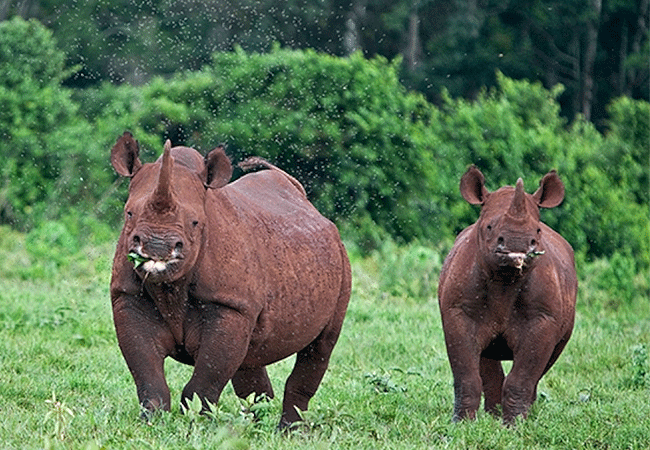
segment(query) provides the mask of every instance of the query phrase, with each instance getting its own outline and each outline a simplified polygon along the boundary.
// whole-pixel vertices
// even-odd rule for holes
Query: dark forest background
[[[37,19],[52,31],[61,49],[66,53],[68,65],[77,68],[66,81],[67,86],[82,87],[106,81],[142,85],[155,76],[197,69],[210,62],[214,51],[231,51],[237,46],[252,52],[268,52],[274,43],[290,49],[311,49],[337,56],[347,56],[359,50],[367,57],[381,55],[389,59],[401,56],[400,79],[407,87],[424,93],[429,101],[439,104],[442,88],[447,89],[453,97],[476,98],[482,87],[496,85],[496,70],[515,79],[540,80],[548,89],[560,82],[566,88],[559,98],[563,115],[571,119],[578,113],[600,126],[606,117],[606,108],[613,98],[621,96],[648,100],[648,0],[277,0],[147,0],[143,1],[111,0],[76,1],[64,0],[5,0],[0,3],[0,21],[15,16]]]
[[[110,147],[125,130],[131,130],[141,144],[142,161],[154,161],[168,137],[176,145],[190,145],[205,153],[222,142],[235,163],[252,154],[264,156],[299,178],[318,209],[337,223],[351,251],[366,255],[388,244],[422,243],[444,256],[459,231],[476,219],[477,210],[462,200],[458,190],[459,177],[471,163],[483,170],[490,191],[524,178],[528,192],[533,192],[544,173],[556,168],[568,189],[563,205],[542,213],[543,220],[563,234],[575,249],[579,260],[603,266],[602,286],[615,297],[648,294],[650,258],[650,137],[648,0],[522,1],[352,0],[125,1],[0,0],[0,187],[0,228],[27,233],[27,250],[35,263],[62,265],[87,245],[114,240],[120,228],[128,183],[116,176],[109,162]]]

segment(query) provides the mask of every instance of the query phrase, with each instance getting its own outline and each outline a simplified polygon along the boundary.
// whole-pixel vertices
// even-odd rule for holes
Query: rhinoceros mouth
[[[496,254],[501,257],[502,265],[507,266],[513,267],[521,271],[525,267],[531,263],[532,259],[536,257],[544,254],[544,251],[536,251],[532,250],[526,253],[522,252],[512,252],[506,251],[500,250],[502,251],[496,251]]]
[[[517,269],[521,270],[525,266],[527,262],[527,254],[520,252],[508,252],[505,256],[512,266],[513,266]]]
[[[143,271],[148,274],[161,274],[170,270],[184,258],[175,249],[168,258],[163,259],[154,257],[144,254],[140,251],[134,250],[127,255],[127,259],[133,264],[136,271]]]

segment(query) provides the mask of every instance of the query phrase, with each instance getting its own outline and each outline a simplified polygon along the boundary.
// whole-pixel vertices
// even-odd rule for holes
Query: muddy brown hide
[[[294,178],[264,160],[254,159],[246,165],[266,169],[245,176],[227,185],[233,169],[222,148],[216,148],[204,158],[195,150],[166,143],[163,155],[156,163],[142,164],[138,156],[138,145],[129,132],[120,137],[112,150],[111,162],[118,173],[131,179],[125,210],[125,222],[115,253],[110,290],[115,324],[119,345],[136,384],[139,401],[147,410],[170,409],[170,392],[165,380],[163,361],[167,356],[194,366],[193,375],[181,394],[184,403],[196,394],[205,402],[216,403],[225,385],[230,379],[237,395],[244,398],[253,393],[274,396],[265,366],[297,353],[295,365],[286,383],[280,425],[284,427],[300,419],[295,409],[306,410],[327,368],[331,352],[340,332],[349,299],[351,278],[348,258],[336,227],[319,213],[306,198],[304,189]]]
[[[483,174],[475,167],[471,167],[462,177],[460,187],[463,197],[472,205],[482,205],[479,220],[461,232],[444,263],[440,277],[438,295],[447,350],[454,379],[454,420],[475,417],[483,393],[485,410],[496,415],[502,409],[504,423],[511,424],[519,414],[525,417],[536,396],[537,383],[556,361],[571,336],[574,321],[577,286],[573,249],[561,236],[540,221],[539,209],[558,206],[564,198],[564,186],[554,170],[544,176],[537,191],[531,195],[524,192],[523,181],[519,179],[515,187],[506,186],[492,193],[485,188]],[[509,374],[504,377],[501,360],[513,360]]]

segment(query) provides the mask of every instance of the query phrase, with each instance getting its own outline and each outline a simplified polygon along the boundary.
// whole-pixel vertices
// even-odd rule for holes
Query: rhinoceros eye
[[[131,211],[127,211],[126,215],[128,219],[132,218],[133,214]]]
[[[192,220],[192,226],[195,227],[197,226],[199,222],[198,220],[194,220],[193,222]]]

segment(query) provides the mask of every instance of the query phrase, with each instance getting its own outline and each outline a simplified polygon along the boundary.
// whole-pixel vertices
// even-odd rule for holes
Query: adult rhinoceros
[[[306,410],[324,375],[343,322],[350,294],[351,276],[348,258],[336,227],[311,205],[300,182],[259,157],[243,165],[267,169],[246,175],[229,185],[233,166],[220,146],[203,158],[194,148],[164,146],[164,154],[155,163],[141,164],[138,144],[127,131],[117,141],[111,152],[111,164],[120,175],[131,178],[123,228],[115,251],[110,288],[114,319],[119,345],[135,382],[140,403],[147,410],[170,409],[170,394],[162,366],[166,356],[194,366],[193,375],[181,394],[184,404],[197,393],[207,408],[207,402],[216,403],[226,383],[231,380],[237,396],[246,397],[253,393],[274,396],[265,366],[297,352],[296,364],[286,383],[280,427],[285,427],[300,419],[296,409]]]

